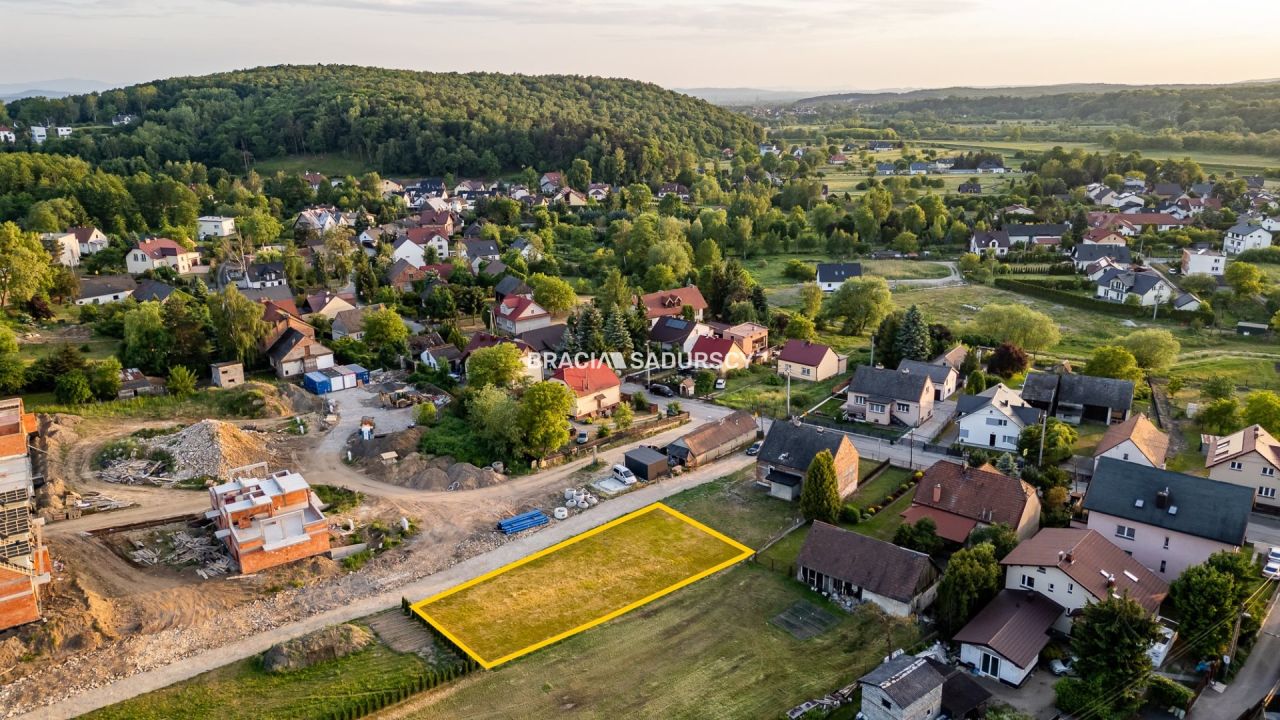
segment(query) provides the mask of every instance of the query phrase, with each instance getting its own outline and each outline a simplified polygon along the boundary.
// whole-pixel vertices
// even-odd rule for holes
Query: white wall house
[[[1024,428],[1037,422],[1041,411],[1031,406],[1016,393],[1002,384],[998,384],[977,395],[962,395],[957,402],[957,412],[960,444],[1006,451],[1016,452],[1018,440]]]
[[[1192,249],[1184,247],[1182,255],[1181,270],[1183,276],[1194,274],[1205,274],[1213,276],[1221,276],[1225,273],[1226,258],[1222,253],[1206,248]]]
[[[43,235],[43,240],[52,251],[58,264],[68,267],[78,267],[81,259],[81,249],[78,241],[73,233],[59,233],[47,233]]]
[[[198,218],[198,237],[203,238],[209,237],[216,238],[231,237],[236,231],[235,218],[220,216],[203,216]]]
[[[1247,250],[1263,248],[1271,246],[1273,239],[1272,233],[1260,226],[1241,223],[1229,228],[1224,237],[1223,251],[1227,255],[1237,255]]]

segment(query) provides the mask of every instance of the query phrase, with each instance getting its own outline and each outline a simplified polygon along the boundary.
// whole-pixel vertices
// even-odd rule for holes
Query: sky
[[[1153,83],[1220,83],[1280,77],[1280,3],[1273,0],[1229,0],[1221,5],[1187,0],[725,0],[0,0],[0,85],[60,78],[84,78],[122,86],[158,78],[277,64],[341,63],[437,71],[483,71],[584,74],[629,77],[671,87],[740,87],[820,91],[1049,84],[1072,82]]]

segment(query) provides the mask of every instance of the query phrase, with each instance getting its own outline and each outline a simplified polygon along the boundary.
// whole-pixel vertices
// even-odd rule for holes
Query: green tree
[[[965,393],[972,395],[979,394],[987,389],[987,375],[978,369],[971,372],[966,380]]]
[[[893,339],[895,356],[900,360],[904,359],[920,361],[928,360],[930,356],[931,345],[928,327],[917,306],[913,304],[907,311],[897,329]]]
[[[1280,394],[1269,390],[1256,390],[1248,394],[1245,399],[1243,416],[1244,422],[1251,425],[1255,424],[1260,425],[1269,432],[1275,434],[1280,434]]]
[[[634,290],[618,268],[612,267],[605,273],[605,278],[595,298],[605,311],[612,309],[627,310],[634,302]]]
[[[1208,433],[1216,435],[1228,435],[1241,429],[1245,425],[1240,404],[1233,396],[1212,401],[1198,410],[1195,419],[1200,428]]]
[[[614,411],[613,416],[614,427],[620,431],[628,429],[632,425],[634,418],[634,414],[630,405],[624,403],[618,405]]]
[[[1057,345],[1060,340],[1060,334],[1057,324],[1047,315],[1030,309],[1024,305],[1006,304],[987,304],[975,315],[974,324],[976,332],[984,336],[1003,342],[1009,342],[1033,353],[1049,349]]]
[[[985,525],[972,532],[969,538],[969,543],[974,546],[984,543],[992,544],[994,554],[997,560],[1002,560],[1019,543],[1015,532],[1009,525],[1002,523],[997,523],[993,525]]]
[[[196,378],[193,372],[183,365],[176,365],[170,371],[168,379],[167,388],[169,394],[179,398],[187,397],[193,394],[196,388]]]
[[[1015,344],[1008,342],[1002,342],[989,356],[987,362],[987,371],[992,374],[1007,379],[1026,371],[1030,364],[1030,360],[1024,350]]]
[[[815,455],[808,467],[801,487],[800,508],[805,520],[818,520],[829,523],[837,523],[841,510],[841,502],[835,465],[832,454],[825,449]]]
[[[470,386],[477,388],[492,385],[502,388],[510,388],[523,380],[525,370],[520,350],[514,343],[502,342],[491,346],[480,348],[471,353],[466,363],[466,373]]]
[[[695,393],[701,397],[710,393],[714,390],[714,384],[716,379],[716,375],[713,371],[704,369],[697,372],[694,377],[695,381]]]
[[[844,334],[859,335],[870,329],[875,329],[893,310],[893,300],[887,282],[881,277],[847,279],[828,301],[826,312],[830,317],[842,320]]]
[[[87,372],[87,378],[89,382],[92,394],[99,400],[106,401],[118,398],[122,383],[121,377],[122,365],[116,357],[109,357],[94,364]]]
[[[785,338],[812,341],[816,339],[817,334],[815,325],[811,319],[804,315],[792,315],[788,321],[783,334]]]
[[[1076,659],[1074,668],[1082,680],[1099,688],[1107,703],[1126,714],[1135,711],[1142,700],[1151,671],[1151,661],[1147,651],[1159,635],[1159,625],[1152,615],[1132,598],[1110,595],[1100,602],[1087,603],[1073,625],[1071,647]]]
[[[533,384],[526,390],[519,403],[518,424],[524,434],[526,450],[533,458],[541,458],[566,444],[570,438],[569,416],[574,411],[575,399],[571,391],[561,383],[544,381]]]
[[[507,391],[495,385],[483,385],[471,393],[467,404],[469,424],[478,437],[486,443],[494,454],[503,458],[512,458],[523,451],[523,442],[518,401]]]
[[[590,164],[586,159],[578,158],[573,160],[569,169],[565,175],[565,179],[572,188],[582,192],[586,192],[591,182],[592,176],[592,169]]]
[[[1261,270],[1255,265],[1248,263],[1236,261],[1228,264],[1224,276],[1224,280],[1237,298],[1246,298],[1256,296],[1263,291],[1265,283],[1265,277]]]
[[[1121,345],[1133,355],[1138,366],[1143,369],[1159,371],[1167,369],[1176,360],[1180,350],[1180,344],[1170,331],[1162,329],[1143,329],[1131,333],[1121,340]]]
[[[258,247],[274,243],[281,236],[283,229],[282,223],[268,212],[261,210],[257,210],[236,218],[236,229],[242,241],[238,249],[243,261],[245,254],[253,254]]]
[[[173,337],[165,326],[162,306],[158,301],[143,302],[124,314],[124,331],[122,355],[124,364],[153,374],[168,372],[170,352],[174,349]]]
[[[1043,462],[1037,464],[1046,467],[1054,466],[1066,461],[1072,456],[1079,434],[1071,425],[1050,417],[1045,423],[1045,429],[1043,451]],[[1035,463],[1040,456],[1041,440],[1041,425],[1036,423],[1026,426],[1019,435],[1018,444],[1019,453],[1029,462]]]
[[[935,609],[940,627],[947,636],[952,635],[963,627],[981,607],[994,598],[1000,589],[1002,574],[993,545],[985,542],[959,551],[952,555],[939,585]]]
[[[816,319],[821,310],[824,297],[824,294],[819,286],[813,282],[807,282],[801,285],[800,291],[801,313],[807,318],[811,320]]]
[[[363,327],[364,333],[362,340],[375,355],[384,367],[395,367],[401,357],[408,354],[409,329],[396,311],[388,307],[385,307],[365,314]]]
[[[1131,351],[1119,346],[1111,345],[1100,347],[1094,350],[1084,369],[1083,373],[1090,376],[1129,380],[1136,383],[1142,380],[1143,373]]]
[[[262,317],[262,309],[260,304],[246,297],[233,285],[229,285],[220,292],[209,296],[206,302],[220,356],[225,359],[243,362],[256,352],[258,344],[266,335],[269,327]]]
[[[22,303],[51,286],[53,267],[50,255],[41,243],[37,234],[25,232],[12,222],[0,223],[0,307],[13,302]]]
[[[0,393],[15,393],[21,391],[26,383],[26,365],[19,354],[19,347],[16,336],[8,326],[0,325]]]
[[[1234,381],[1226,375],[1216,374],[1205,381],[1200,390],[1200,394],[1205,398],[1216,399],[1225,399],[1233,397],[1236,391],[1236,386]]]
[[[937,534],[936,522],[926,516],[913,524],[905,523],[899,526],[895,532],[893,539],[895,545],[931,555],[937,552],[942,547],[942,540]]]
[[[434,425],[438,417],[438,410],[433,402],[428,401],[420,404],[416,407],[415,416],[415,421],[419,426],[428,427]]]
[[[533,300],[551,313],[562,313],[571,310],[577,303],[577,294],[570,285],[562,279],[539,273],[529,276],[528,283],[533,290]]]
[[[58,377],[55,383],[54,396],[57,402],[64,404],[82,404],[90,402],[93,398],[93,393],[84,372],[76,370]]]

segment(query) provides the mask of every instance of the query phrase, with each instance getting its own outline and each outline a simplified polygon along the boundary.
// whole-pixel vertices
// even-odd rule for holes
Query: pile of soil
[[[395,485],[412,489],[441,491],[450,490],[470,490],[499,484],[507,481],[507,476],[487,467],[481,468],[469,463],[457,463],[451,456],[427,457],[415,452],[401,458],[395,465],[387,466],[368,464],[368,472],[377,479]]]
[[[232,424],[215,420],[204,420],[187,427],[174,434],[161,436],[147,441],[148,446],[155,449],[162,449],[172,454],[175,462],[171,476],[180,479],[203,477],[226,478],[232,469],[270,460],[271,455],[264,434],[240,429]]]
[[[271,673],[282,673],[300,670],[321,662],[341,658],[359,651],[370,645],[374,640],[372,633],[361,627],[351,624],[343,624],[318,631],[302,637],[275,645],[263,654],[263,669]]]

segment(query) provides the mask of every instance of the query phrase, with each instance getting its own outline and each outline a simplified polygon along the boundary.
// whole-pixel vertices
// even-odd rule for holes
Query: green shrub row
[[[995,287],[1012,292],[1094,312],[1122,317],[1149,317],[1152,311],[1148,308],[1109,302],[1081,296],[1073,293],[1040,285],[1008,278],[995,278],[994,283]],[[1208,311],[1179,311],[1166,307],[1160,311],[1161,315],[1185,322],[1198,321],[1207,324],[1213,321],[1213,314]]]

